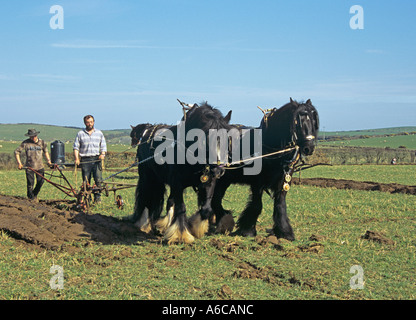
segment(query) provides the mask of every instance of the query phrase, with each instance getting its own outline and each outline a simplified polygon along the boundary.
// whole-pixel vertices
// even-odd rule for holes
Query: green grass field
[[[6,141],[0,140],[0,153],[2,153],[13,154],[15,149],[18,147],[21,142],[13,141]],[[23,142],[23,139],[22,140]]]
[[[402,165],[398,166],[386,165],[334,165],[332,166],[318,166],[305,170],[300,173],[301,178],[320,178],[343,179],[361,181],[369,181],[388,184],[390,183],[394,183],[406,185],[416,185],[416,165]],[[299,177],[299,173],[295,173],[294,177]]]
[[[410,133],[411,132],[416,132],[416,126],[411,126],[409,127],[393,127],[389,128],[367,129],[360,130],[340,131],[328,131],[324,132],[321,130],[319,134],[321,138],[325,135],[326,137],[330,136],[334,137],[338,136],[339,137],[351,137],[365,135],[369,136],[384,135],[396,134],[406,132]]]
[[[356,139],[337,141],[320,141],[320,145],[327,146],[343,146],[360,147],[389,148],[394,148],[405,147],[408,149],[416,149],[416,134],[410,135],[405,135],[382,137],[371,137],[363,139]]]
[[[65,143],[69,143],[72,145],[78,131],[81,130],[82,124],[82,118],[78,127],[66,127],[50,125],[36,124],[0,124],[0,140],[5,141],[13,141],[20,142],[27,138],[24,135],[29,128],[34,128],[40,132],[39,137],[49,143],[54,141],[59,140]],[[102,130],[109,144],[129,144],[130,140],[129,136],[131,129],[117,129],[115,130]],[[99,126],[96,127],[100,130]]]
[[[7,153],[13,155],[14,151],[24,139],[22,139],[22,141],[0,141],[0,153]],[[126,151],[135,152],[135,149],[131,148],[130,145],[126,144],[108,144],[107,146],[107,150],[111,152],[124,152]],[[73,146],[73,142],[69,142],[65,143],[65,152],[71,152],[73,151],[72,146]],[[50,147],[50,143],[48,143],[48,148],[49,152],[51,152]]]
[[[237,236],[213,235],[197,240],[193,245],[168,245],[145,241],[130,245],[112,245],[71,243],[62,250],[54,251],[23,245],[5,232],[0,232],[0,299],[174,299],[202,299],[213,300],[222,299],[263,300],[286,299],[415,299],[416,240],[415,235],[416,217],[414,196],[409,195],[347,190],[324,189],[304,186],[292,186],[288,196],[288,212],[297,240],[293,242],[281,241],[277,244],[264,241],[268,229],[272,227],[272,200],[265,194],[263,212],[258,221],[258,238],[245,238]],[[387,166],[367,166],[345,166],[343,171],[338,167],[319,167],[303,172],[313,176],[338,176],[347,179],[375,180],[379,175],[373,171],[388,173]],[[112,195],[103,198],[103,203],[93,208],[93,213],[121,218],[132,214],[134,202],[134,188],[119,192],[127,202],[125,210],[121,211],[115,208]],[[25,191],[24,171],[0,171],[0,193],[24,197]],[[227,192],[224,202],[226,208],[233,209],[235,218],[244,207],[248,194],[247,187],[233,185]],[[48,287],[51,276],[49,269],[53,264],[62,266],[64,270],[64,289],[57,291]],[[361,266],[364,272],[364,289],[352,289],[350,268],[355,265]],[[382,233],[395,244],[383,244],[361,238],[369,230]],[[41,199],[62,199],[62,193],[46,184],[40,195]],[[196,210],[196,199],[193,191],[187,189],[185,198],[189,214]],[[402,172],[391,176],[399,183],[406,184],[410,168],[397,166]],[[122,174],[126,181],[131,183],[135,173]],[[75,176],[69,171],[66,176],[74,182]],[[318,241],[308,239],[316,234]]]

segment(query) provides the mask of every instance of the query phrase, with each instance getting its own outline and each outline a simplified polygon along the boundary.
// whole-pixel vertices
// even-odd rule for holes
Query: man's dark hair
[[[95,121],[94,117],[91,115],[87,115],[83,118],[84,122],[85,123],[87,119],[91,118]]]

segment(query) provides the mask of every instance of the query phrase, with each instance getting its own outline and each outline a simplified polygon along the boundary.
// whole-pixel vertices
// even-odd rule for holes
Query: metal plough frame
[[[54,164],[52,168],[53,169],[49,176],[50,178],[55,177],[62,178],[66,184],[59,184],[47,178],[36,170],[30,167],[24,167],[24,169],[28,169],[44,179],[44,180],[52,185],[64,193],[68,196],[76,199],[77,205],[85,212],[90,213],[91,202],[93,193],[98,193],[104,192],[107,197],[110,192],[114,192],[114,198],[116,191],[129,188],[136,187],[136,184],[131,184],[116,182],[102,182],[102,186],[98,187],[94,185],[92,186],[86,181],[84,181],[79,191],[76,190],[67,179],[59,165]],[[55,170],[59,171],[59,175],[54,175]],[[108,185],[112,185],[111,187]]]

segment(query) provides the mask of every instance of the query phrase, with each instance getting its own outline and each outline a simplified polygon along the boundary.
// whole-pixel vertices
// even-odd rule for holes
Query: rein
[[[243,163],[245,162],[254,160],[268,157],[279,154],[287,153],[292,151],[296,149],[298,154],[299,146],[295,145],[294,147],[290,147],[282,150],[280,150],[263,155],[255,156],[247,159],[236,161],[230,163],[226,163],[226,164],[222,166],[226,166],[225,169],[229,170],[238,169],[245,165],[247,165]],[[241,164],[242,162],[243,164],[242,166],[230,168],[232,166],[237,164]]]
[[[105,181],[113,177],[118,175],[119,174],[124,172],[127,171],[133,167],[137,166],[148,161],[149,161],[154,158],[154,157],[159,154],[155,154],[147,158],[140,161],[136,158],[137,160],[132,164],[128,167],[120,171],[115,173],[104,179],[101,181]]]

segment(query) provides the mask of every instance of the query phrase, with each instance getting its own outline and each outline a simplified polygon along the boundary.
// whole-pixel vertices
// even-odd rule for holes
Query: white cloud
[[[56,48],[79,49],[157,49],[190,50],[203,50],[226,51],[253,52],[292,52],[294,50],[274,48],[253,48],[235,47],[232,43],[228,45],[221,44],[217,45],[195,46],[190,45],[176,46],[170,46],[150,45],[145,41],[132,40],[120,41],[109,41],[87,40],[75,40],[73,41],[68,41],[64,42],[52,43],[50,47]]]
[[[45,74],[24,74],[24,77],[42,80],[49,81],[69,81],[78,80],[81,78],[79,77],[65,75]]]
[[[145,45],[137,41],[131,41],[117,42],[107,41],[85,40],[75,40],[77,41],[55,43],[51,44],[52,47],[59,48],[82,49],[99,49],[122,48],[134,48],[149,49],[160,48],[158,47]]]
[[[4,74],[0,74],[0,80],[10,80],[13,79],[9,76]]]

